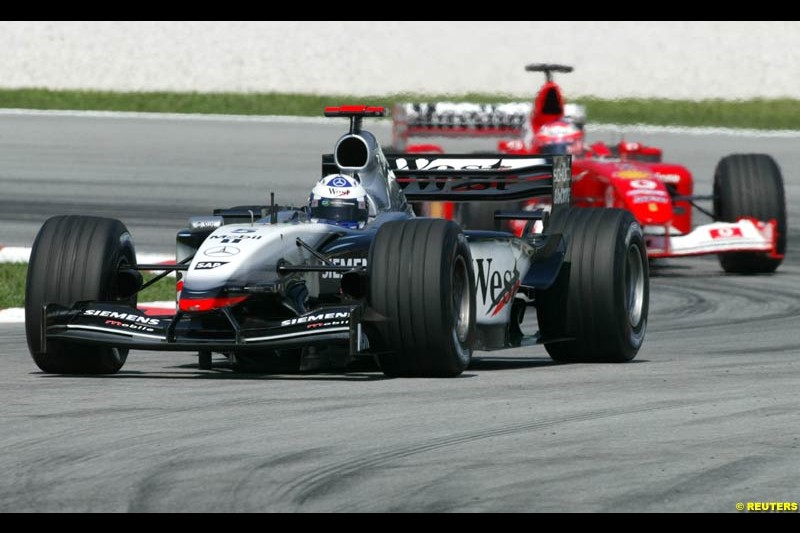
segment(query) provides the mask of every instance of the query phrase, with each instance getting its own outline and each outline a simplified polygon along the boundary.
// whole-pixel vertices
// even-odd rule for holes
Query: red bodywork
[[[620,141],[616,146],[609,146],[601,142],[593,144],[582,153],[573,155],[572,176],[574,205],[578,207],[615,207],[630,210],[642,226],[662,226],[668,233],[671,228],[685,234],[691,231],[692,208],[688,201],[672,200],[673,196],[686,197],[693,195],[693,178],[688,169],[680,165],[661,162],[662,151],[658,148],[647,146],[637,142]],[[554,81],[548,81],[542,87],[534,100],[530,121],[533,136],[544,125],[564,117],[563,99],[560,88]],[[514,154],[532,154],[533,147],[528,134],[529,139],[522,138],[498,141],[498,152]],[[525,224],[514,224],[515,229],[521,229]]]
[[[572,173],[574,205],[578,207],[614,207],[628,209],[644,228],[649,257],[661,257],[714,253],[716,232],[722,231],[729,237],[736,237],[741,228],[719,228],[714,224],[692,231],[692,204],[684,198],[694,195],[693,177],[687,168],[681,165],[661,162],[663,150],[635,142],[622,141],[615,145],[596,143],[573,155]],[[549,79],[542,87],[531,105],[526,106],[527,116],[519,116],[521,103],[492,106],[466,105],[467,116],[459,116],[450,110],[455,104],[442,104],[442,112],[433,118],[431,112],[435,104],[402,104],[405,108],[395,107],[394,141],[396,149],[410,153],[445,153],[441,146],[434,144],[407,145],[408,138],[415,136],[516,136],[498,142],[498,152],[509,154],[536,154],[533,139],[542,126],[556,120],[567,119],[560,87]],[[757,241],[772,240],[772,249],[764,249],[776,257],[774,221],[761,222],[752,220],[751,229]],[[427,215],[459,218],[458,207],[450,204],[432,204],[427,207]],[[524,221],[513,221],[508,223],[512,231],[520,235],[525,225]],[[736,240],[728,243],[725,251],[737,250]],[[408,121],[408,110],[417,112],[416,121]],[[530,203],[518,207],[530,209],[541,206]],[[498,115],[487,121],[486,114],[494,111]],[[753,250],[750,243],[741,250]]]

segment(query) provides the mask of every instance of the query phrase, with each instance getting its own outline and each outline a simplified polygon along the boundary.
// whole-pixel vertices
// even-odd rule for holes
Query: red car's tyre
[[[47,304],[70,306],[79,301],[113,301],[119,299],[116,284],[119,266],[136,264],[134,245],[126,228],[119,220],[84,216],[56,216],[47,220],[34,241],[27,274],[25,310],[26,316],[26,333],[29,350],[35,363],[43,372],[61,374],[114,374],[124,365],[128,353],[127,349],[69,343],[47,342],[46,347],[42,345],[42,307]],[[136,295],[124,300],[135,305]]]
[[[370,249],[368,260],[369,278],[368,305],[385,318],[376,322],[376,334],[369,341],[379,354],[377,358],[383,372],[388,376],[447,377],[460,375],[470,362],[475,333],[475,283],[470,248],[460,227],[454,222],[441,219],[413,219],[385,223],[380,227]]]
[[[714,216],[718,221],[734,222],[743,217],[750,217],[766,222],[775,219],[777,227],[777,253],[784,254],[786,249],[787,235],[787,222],[783,178],[779,167],[771,156],[763,154],[735,154],[722,158],[716,168],[714,179]],[[766,253],[748,252],[719,254],[720,265],[726,272],[747,274],[768,273],[774,272],[781,263],[783,259],[771,257]]]
[[[552,286],[536,293],[537,319],[546,349],[553,359],[562,362],[626,362],[635,357],[644,339],[648,315],[649,295],[649,281],[648,264],[642,229],[629,212],[618,209],[579,209],[573,208],[553,216],[547,233],[563,233],[568,241],[567,254],[559,276]]]

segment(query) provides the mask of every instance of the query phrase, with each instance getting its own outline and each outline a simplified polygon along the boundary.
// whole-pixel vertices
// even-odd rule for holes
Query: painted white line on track
[[[27,263],[31,252],[31,248],[19,247],[5,247],[0,244],[0,263]],[[10,308],[8,309],[0,309],[0,323],[20,323],[24,322],[24,308]],[[140,263],[151,264],[158,264],[174,262],[174,257],[166,254],[142,253],[137,254],[137,259]],[[175,311],[175,302],[171,301],[160,301],[156,302],[150,302],[140,303],[139,307],[143,309],[149,309],[153,312],[162,313],[170,313]],[[174,272],[169,275],[174,278]]]
[[[24,308],[10,308],[6,309],[0,310],[0,323],[24,323]]]
[[[322,117],[270,115],[237,115],[186,113],[164,113],[140,112],[62,110],[38,110],[7,108],[0,108],[0,116],[49,116],[60,117],[150,120],[204,121],[233,122],[303,124],[331,124],[332,120]],[[745,129],[713,127],[659,126],[643,124],[624,125],[620,124],[590,124],[586,127],[588,132],[611,133],[636,133],[655,134],[662,133],[704,136],[722,135],[740,137],[757,137],[800,138],[800,130],[775,130]],[[382,119],[384,123],[389,119]]]
[[[0,246],[0,263],[27,263],[30,256],[31,249],[26,247],[8,247]]]
[[[0,245],[0,263],[28,263],[31,252],[31,248],[25,247],[18,247],[4,246]],[[146,264],[161,264],[175,261],[175,257],[169,254],[157,253],[145,253],[137,253],[137,258],[138,262]]]
[[[137,306],[140,310],[150,314],[173,314],[176,309],[176,305],[174,301],[157,301],[141,303]],[[12,324],[15,323],[24,323],[25,319],[25,312],[24,308],[10,308],[0,310],[0,323]]]
[[[613,124],[590,124],[586,126],[587,133],[597,132],[602,133],[625,133],[629,132],[643,134],[674,134],[696,136],[718,136],[751,137],[796,138],[800,138],[800,130],[776,130],[742,129],[714,127],[661,126],[642,124],[627,125]]]
[[[129,112],[115,111],[52,110],[19,109],[11,108],[0,108],[0,116],[41,116],[75,118],[127,119],[142,120],[167,120],[235,122],[270,123],[332,124],[331,120],[324,117],[300,116],[265,115],[237,115],[190,113]]]

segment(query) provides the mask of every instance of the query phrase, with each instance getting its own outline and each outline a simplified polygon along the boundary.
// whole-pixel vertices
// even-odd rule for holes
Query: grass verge
[[[27,271],[27,264],[21,263],[2,263],[0,267],[0,309],[24,306],[25,286]],[[175,279],[169,277],[156,283],[151,287],[140,293],[139,302],[156,301],[167,301],[174,300],[176,296],[175,287]],[[152,279],[153,275],[145,275],[145,280]]]
[[[285,93],[193,93],[171,92],[121,92],[35,89],[0,89],[0,108],[92,110],[146,112],[321,116],[323,106],[347,103],[368,103],[390,107],[396,101],[440,101],[501,102],[527,100],[533,97],[517,97],[475,93],[455,95],[442,95],[398,94],[383,96],[316,95]],[[800,129],[800,100],[788,99],[756,99],[736,101],[718,100],[687,101],[677,100],[629,98],[614,100],[594,98],[578,98],[573,101],[587,105],[590,122],[601,123],[701,126],[766,129]]]

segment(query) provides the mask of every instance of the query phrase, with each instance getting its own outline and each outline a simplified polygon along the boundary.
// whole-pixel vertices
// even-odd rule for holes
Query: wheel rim
[[[626,284],[626,300],[629,322],[632,327],[636,328],[641,322],[644,305],[644,291],[645,283],[644,264],[640,247],[636,244],[629,247],[627,255]]]
[[[452,292],[454,317],[453,332],[459,344],[465,344],[468,339],[471,320],[471,294],[469,288],[469,283],[467,266],[462,257],[457,257],[453,266],[453,288]]]

